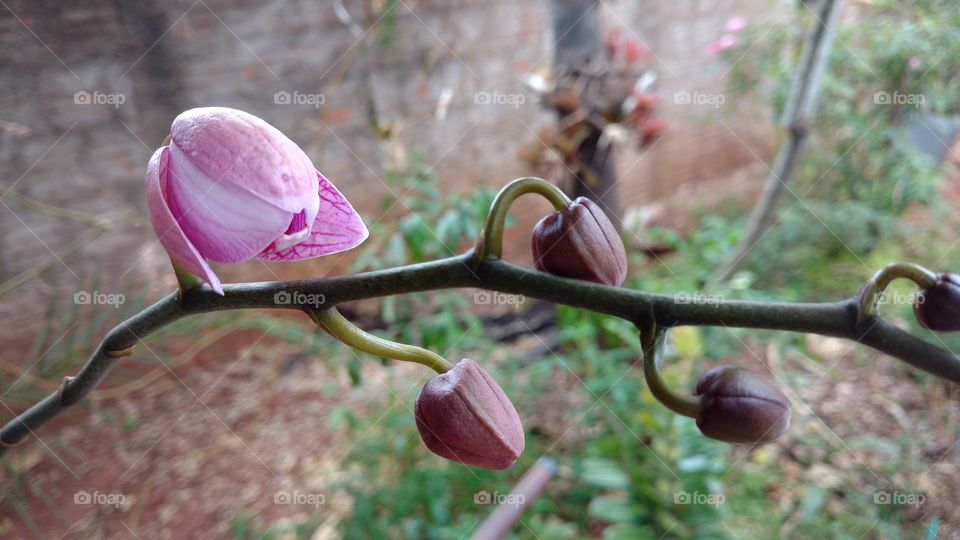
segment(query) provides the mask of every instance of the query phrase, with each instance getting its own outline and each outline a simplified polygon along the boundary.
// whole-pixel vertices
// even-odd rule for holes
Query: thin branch
[[[803,149],[816,106],[820,83],[832,43],[833,32],[832,28],[840,10],[841,0],[822,0],[816,15],[817,19],[805,42],[799,67],[792,87],[790,99],[784,112],[783,119],[787,132],[787,139],[781,148],[761,196],[748,219],[744,232],[735,249],[725,263],[718,269],[713,278],[713,283],[727,281],[746,264],[750,252],[771,226],[775,212],[786,188],[792,177]]]
[[[470,287],[523,295],[617,316],[640,325],[651,318],[662,327],[685,325],[738,327],[813,333],[855,340],[944,379],[960,384],[960,358],[949,351],[920,339],[880,319],[877,315],[860,316],[857,296],[839,303],[764,303],[733,301],[690,303],[676,297],[605,286],[534,271],[497,260],[476,261],[472,252],[432,262],[360,274],[318,280],[252,283],[224,285],[224,296],[218,295],[207,286],[185,292],[182,301],[174,292],[112,329],[76,376],[65,380],[60,389],[7,423],[0,432],[0,455],[68,407],[80,401],[97,386],[121,357],[130,354],[130,349],[151,333],[181,318],[205,312],[257,308],[316,309],[315,305],[299,305],[278,302],[277,298],[322,298],[325,308],[349,301],[422,291]]]

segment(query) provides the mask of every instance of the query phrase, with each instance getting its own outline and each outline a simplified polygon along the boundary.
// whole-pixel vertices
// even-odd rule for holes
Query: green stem
[[[535,272],[498,260],[487,260],[476,266],[471,253],[440,260],[358,274],[305,281],[225,284],[223,296],[206,286],[187,292],[182,299],[174,292],[115,326],[105,335],[84,366],[58,390],[10,419],[0,430],[0,456],[93,391],[120,359],[120,354],[156,331],[178,320],[203,313],[243,309],[304,309],[310,306],[276,304],[276,295],[283,292],[322,295],[329,306],[351,301],[433,290],[473,287],[539,299],[612,315],[631,321],[640,326],[654,317],[664,327],[687,325],[793,331],[843,338],[868,346],[953,383],[960,384],[960,357],[945,348],[934,345],[880,318],[867,324],[857,322],[857,297],[829,303],[805,304],[729,301],[718,304],[680,303],[674,295],[653,294],[621,287],[617,288]]]
[[[453,367],[443,357],[431,351],[415,346],[393,342],[376,336],[366,332],[351,323],[334,307],[320,310],[304,309],[309,317],[318,325],[343,343],[358,350],[374,355],[396,360],[418,363],[426,366],[440,373],[444,373]]]
[[[484,229],[477,244],[476,261],[481,262],[488,259],[498,259],[502,257],[503,234],[506,217],[512,203],[520,196],[527,193],[537,193],[548,199],[557,211],[563,210],[571,204],[571,200],[556,186],[542,179],[534,177],[523,177],[512,181],[501,189],[494,200],[488,213]]]
[[[184,269],[171,259],[171,264],[174,270],[178,284],[178,288],[181,299],[186,291],[202,288],[204,283],[200,278]]]
[[[652,319],[641,327],[641,344],[643,352],[643,364],[644,374],[647,384],[655,398],[668,408],[679,414],[694,418],[698,416],[701,407],[699,398],[689,395],[679,393],[669,388],[662,376],[661,366],[666,333],[664,328],[659,327]]]
[[[937,278],[935,273],[921,266],[911,263],[893,263],[886,266],[879,271],[864,285],[859,295],[859,318],[862,320],[874,314],[878,303],[884,291],[894,279],[903,278],[910,279],[921,289],[927,289],[935,284]]]

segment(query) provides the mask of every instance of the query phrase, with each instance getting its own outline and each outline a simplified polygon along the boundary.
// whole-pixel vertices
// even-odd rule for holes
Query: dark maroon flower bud
[[[532,239],[532,248],[535,267],[539,270],[562,276],[580,279],[613,286],[621,286],[627,274],[627,260],[624,245],[615,227],[597,204],[584,197],[579,197],[566,208],[544,217],[535,227]]]
[[[917,319],[925,328],[935,331],[952,332],[960,331],[960,275],[943,273],[938,275],[934,285],[917,293],[914,304],[914,312]]]
[[[747,444],[769,442],[780,436],[788,429],[791,416],[791,406],[789,400],[779,389],[763,378],[745,369],[731,366],[723,366],[712,369],[702,376],[696,387],[695,395],[701,396],[701,408],[697,418],[697,426],[705,436],[726,442]]]
[[[480,365],[469,359],[463,359],[447,372],[431,378],[420,392],[414,409],[417,426],[424,444],[434,453],[449,460],[494,470],[504,469],[515,463],[525,447],[524,431],[515,408],[501,388]]]

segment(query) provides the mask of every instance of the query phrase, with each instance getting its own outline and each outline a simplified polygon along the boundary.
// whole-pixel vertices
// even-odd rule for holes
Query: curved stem
[[[443,357],[429,350],[411,345],[393,342],[368,333],[354,325],[334,307],[320,310],[304,309],[308,316],[320,327],[345,344],[358,350],[374,355],[396,360],[418,363],[426,366],[440,373],[444,373],[453,367]]]
[[[523,177],[510,182],[499,192],[494,200],[488,213],[484,229],[477,244],[476,255],[476,261],[481,262],[489,258],[499,259],[502,255],[502,243],[504,226],[507,214],[512,203],[520,196],[527,193],[537,193],[549,200],[556,210],[561,210],[570,205],[571,201],[558,187],[542,179],[534,177]]]
[[[278,305],[275,300],[277,293],[288,293],[294,298],[322,295],[329,306],[349,301],[441,289],[474,287],[554,302],[620,317],[642,326],[652,320],[664,328],[681,325],[716,326],[778,330],[812,333],[854,340],[944,379],[960,384],[960,357],[948,350],[925,341],[881,319],[863,322],[858,320],[858,297],[832,303],[769,303],[726,301],[715,304],[678,302],[676,296],[652,294],[620,287],[616,288],[532,271],[498,260],[486,260],[477,265],[471,252],[436,261],[353,275],[305,281],[225,284],[223,297],[207,286],[185,292],[181,301],[177,293],[170,294],[110,330],[75,377],[64,382],[62,388],[13,418],[0,431],[0,455],[44,424],[89,394],[121,358],[117,355],[168,324],[194,314],[239,309],[306,309],[314,306],[291,304]]]
[[[935,285],[937,277],[935,273],[919,265],[911,263],[893,263],[886,266],[879,271],[864,285],[859,294],[859,318],[863,320],[875,313],[877,305],[885,290],[894,279],[901,278],[911,279],[921,290]]]
[[[659,327],[655,321],[651,321],[640,327],[641,343],[643,354],[643,365],[644,375],[648,386],[655,398],[668,408],[679,414],[694,418],[698,416],[700,409],[700,399],[694,396],[679,393],[669,388],[662,376],[661,367],[666,333],[665,329]]]

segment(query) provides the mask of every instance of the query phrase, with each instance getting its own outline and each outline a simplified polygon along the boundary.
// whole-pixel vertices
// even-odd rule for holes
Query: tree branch
[[[726,281],[746,264],[748,254],[769,229],[783,193],[795,170],[798,159],[802,152],[816,105],[820,83],[832,43],[832,28],[839,13],[841,0],[823,0],[816,14],[817,20],[804,45],[802,56],[793,84],[790,98],[783,115],[788,138],[781,148],[761,196],[748,219],[743,235],[727,261],[718,269],[713,278],[714,283]]]
[[[6,424],[0,432],[0,455],[68,407],[80,401],[97,386],[121,357],[130,354],[130,349],[149,334],[177,320],[194,314],[237,309],[262,308],[308,309],[317,306],[280,303],[277,298],[323,298],[323,307],[331,307],[349,301],[431,290],[472,287],[523,295],[617,316],[638,324],[654,319],[659,326],[669,327],[683,325],[738,327],[812,333],[855,340],[944,379],[960,384],[960,358],[949,351],[920,339],[873,315],[859,317],[860,302],[856,296],[839,303],[765,303],[734,301],[720,301],[713,303],[690,303],[679,297],[653,294],[560,277],[520,267],[498,260],[476,261],[472,252],[432,262],[327,279],[283,282],[270,282],[224,285],[224,296],[218,295],[207,286],[186,292],[181,300],[175,292],[110,330],[76,377],[65,379],[61,388]]]

